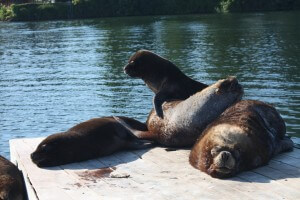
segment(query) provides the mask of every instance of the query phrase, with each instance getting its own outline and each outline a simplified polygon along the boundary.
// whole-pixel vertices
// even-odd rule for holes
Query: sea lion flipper
[[[127,148],[132,150],[136,150],[150,148],[155,146],[154,144],[149,141],[145,140],[143,140],[135,139],[135,140],[127,144]]]
[[[148,133],[150,132],[148,131],[144,131],[138,130],[133,128],[125,122],[126,121],[120,118],[121,117],[113,116],[113,118],[129,131],[131,133],[136,137],[140,139],[144,139],[148,140],[147,139],[151,140],[152,139],[152,135]]]
[[[168,99],[168,95],[167,91],[163,90],[162,90],[156,94],[153,99],[153,105],[157,115],[158,116],[163,119],[163,113],[162,104]]]
[[[285,139],[280,140],[278,145],[276,146],[275,151],[275,155],[282,152],[292,151],[293,149],[294,144],[292,140],[290,138],[286,137],[283,138]]]

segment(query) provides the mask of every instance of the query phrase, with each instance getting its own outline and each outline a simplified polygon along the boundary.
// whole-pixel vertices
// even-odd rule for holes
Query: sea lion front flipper
[[[154,96],[153,101],[153,105],[157,115],[158,116],[163,119],[163,112],[162,105],[168,98],[168,92],[166,90],[162,90],[160,91]]]
[[[135,129],[134,129],[129,125],[125,122],[126,121],[120,118],[121,117],[113,116],[114,119],[118,122],[131,133],[136,137],[140,139],[150,140],[154,140],[153,135],[148,131],[143,131]]]

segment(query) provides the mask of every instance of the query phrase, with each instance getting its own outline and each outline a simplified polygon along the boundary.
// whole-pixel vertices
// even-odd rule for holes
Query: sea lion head
[[[228,78],[217,81],[215,84],[217,88],[216,90],[217,94],[220,94],[228,92],[237,92],[237,91],[242,93],[243,95],[243,89],[241,85],[238,82],[237,78],[233,76],[229,76]]]
[[[244,93],[243,88],[239,83],[236,77],[232,76],[229,76],[228,78],[217,81],[213,86],[214,87],[209,87],[206,89],[213,88],[211,89],[216,88],[214,92],[215,93],[217,94],[216,97],[218,96],[218,98],[214,98],[211,103],[215,103],[215,105],[219,105],[222,107],[221,105],[225,106],[225,108],[229,107],[229,106],[238,101],[241,100],[242,97]]]
[[[240,158],[240,152],[238,149],[234,149],[226,148],[220,146],[216,146],[212,148],[210,152],[211,156],[211,162],[208,166],[207,173],[213,177],[222,178],[224,178],[232,176],[237,172],[239,164]]]
[[[23,189],[20,180],[17,179],[7,175],[0,175],[0,200],[19,199],[23,199]]]
[[[11,195],[11,189],[15,181],[14,179],[6,175],[0,175],[0,200],[8,199],[12,198],[10,197]]]
[[[35,151],[31,154],[31,158],[34,163],[39,167],[48,167],[60,165],[64,163],[68,163],[68,161],[70,161],[74,160],[74,157],[80,153],[78,148],[72,148],[76,142],[76,135],[73,135],[73,136],[72,140],[67,134],[63,133],[57,133],[49,136],[40,143]],[[81,141],[77,141],[78,144]],[[84,149],[81,150],[84,151]]]
[[[159,73],[165,73],[165,68],[161,66],[167,66],[170,62],[154,53],[150,51],[146,50],[140,50],[130,57],[130,58],[127,65],[125,65],[124,70],[125,73],[131,77],[136,78],[142,78],[142,79],[146,76],[150,76],[154,73],[158,73],[158,75],[162,75]]]
[[[191,151],[190,156],[190,164],[196,168],[216,178],[225,178],[230,177],[238,173],[244,165],[245,160],[249,146],[247,135],[245,134],[243,129],[235,125],[226,124],[219,124],[219,120],[217,120],[211,124],[203,131],[203,135],[198,140],[195,144]]]

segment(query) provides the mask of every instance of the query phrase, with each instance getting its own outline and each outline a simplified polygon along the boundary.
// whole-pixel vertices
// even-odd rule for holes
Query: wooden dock
[[[11,160],[16,164],[23,173],[26,184],[29,200],[55,200],[59,199],[68,200],[131,199],[153,199],[157,200],[164,199],[178,199],[182,200],[201,199],[222,199],[227,200],[268,199],[289,199],[293,200],[300,199],[300,149],[296,148],[291,152],[278,155],[270,161],[269,165],[250,171],[239,174],[236,177],[224,180],[215,179],[195,169],[189,165],[188,160],[189,150],[165,151],[165,148],[156,148],[144,150],[121,152],[107,157],[66,165],[44,169],[39,168],[31,162],[30,155],[43,138],[37,138],[35,139],[15,139],[10,141]],[[300,140],[297,139],[296,143],[300,144]]]

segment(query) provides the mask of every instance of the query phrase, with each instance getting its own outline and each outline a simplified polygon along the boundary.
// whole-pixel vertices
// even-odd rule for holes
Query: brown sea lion
[[[214,177],[220,178],[224,178],[232,176],[239,172],[252,169],[267,164],[270,159],[275,155],[284,151],[288,151],[293,149],[293,142],[289,138],[285,136],[286,130],[284,121],[274,107],[263,102],[251,100],[243,100],[229,108],[216,120],[207,127],[192,149],[190,155],[190,164],[196,168]]]
[[[8,160],[1,156],[0,157],[0,200],[21,200],[25,199],[25,189],[23,180],[21,172],[18,169],[15,165]]]
[[[163,145],[171,147],[188,147],[192,146],[198,137],[209,123],[210,123],[220,115],[227,108],[239,100],[240,100],[243,94],[243,89],[235,77],[229,77],[229,78],[217,81],[216,83],[193,95],[187,99],[182,101],[177,101],[167,102],[163,104],[163,107],[165,115],[164,119],[159,118],[153,110],[149,115],[147,122],[148,131],[141,131],[135,130],[124,122],[122,119],[116,119],[135,134],[138,138],[155,141]]]
[[[40,143],[35,151],[31,155],[32,161],[40,167],[47,167],[82,161],[108,155],[120,150],[127,149],[140,149],[149,147],[151,144],[144,143],[144,141],[138,140],[135,136],[112,117],[104,117],[100,118],[95,118],[76,125],[65,132],[53,134],[49,136]],[[147,129],[146,125],[133,119],[125,117],[119,117],[124,121],[137,129],[146,131]]]
[[[130,76],[136,78],[141,78],[146,84],[155,94],[153,101],[154,108],[156,112],[159,117],[163,118],[163,114],[162,105],[164,102],[176,99],[179,100],[183,100],[200,91],[207,87],[207,85],[194,80],[190,78],[180,71],[178,67],[168,60],[157,55],[156,54],[146,50],[139,50],[129,59],[129,63],[124,67],[124,72]]]

